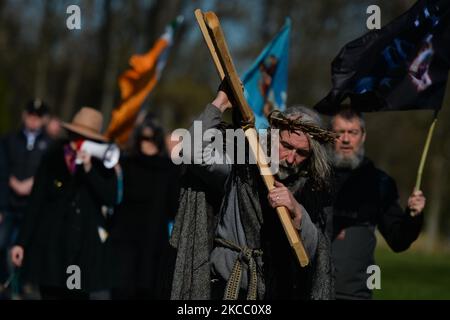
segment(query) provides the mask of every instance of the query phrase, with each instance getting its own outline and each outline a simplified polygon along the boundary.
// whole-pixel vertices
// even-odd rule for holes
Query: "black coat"
[[[33,148],[28,149],[26,137],[22,129],[19,131],[6,136],[4,143],[4,149],[7,158],[9,174],[14,176],[20,180],[24,180],[34,176],[43,156],[47,150],[51,143],[51,139],[43,131],[37,135]],[[20,196],[11,191],[9,194],[9,209],[18,212],[22,214],[27,204],[28,196]]]
[[[399,198],[396,184],[394,180],[384,172],[376,168],[370,160],[365,158],[359,167],[354,170],[336,170],[336,196],[333,207],[334,215],[334,232],[338,233],[345,228],[345,236],[343,240],[335,239],[333,243],[333,257],[336,268],[336,289],[338,298],[359,298],[366,299],[371,297],[371,291],[367,288],[366,281],[370,274],[366,272],[369,265],[375,264],[374,253],[376,245],[375,228],[377,227],[390,247],[396,252],[404,251],[418,238],[423,222],[423,214],[415,217],[411,217],[408,210],[403,210],[398,203]]]
[[[161,258],[168,246],[168,222],[174,218],[178,206],[179,186],[179,178],[176,168],[169,159],[156,156],[150,157],[142,155],[138,155],[124,159],[121,163],[123,171],[123,201],[117,208],[113,218],[111,237],[113,276],[113,287],[119,288],[136,289],[147,289],[153,297],[158,297],[154,287],[159,285],[156,280],[161,274],[160,266],[162,262]]]
[[[73,265],[79,266],[81,271],[81,289],[87,292],[107,288],[107,276],[104,265],[105,261],[106,248],[99,235],[99,226],[105,226],[105,218],[101,212],[102,205],[113,206],[116,199],[116,177],[114,171],[105,169],[101,163],[93,158],[93,168],[86,174],[82,166],[77,166],[76,174],[72,175],[68,171],[64,158],[63,143],[58,143],[46,153],[35,177],[35,182],[24,221],[21,227],[17,244],[24,246],[24,277],[30,281],[45,286],[65,287],[68,276],[67,271],[68,266]]]

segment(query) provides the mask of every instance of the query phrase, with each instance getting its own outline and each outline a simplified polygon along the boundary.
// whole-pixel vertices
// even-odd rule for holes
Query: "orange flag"
[[[162,71],[166,63],[168,53],[173,41],[173,36],[176,28],[182,21],[182,17],[179,17],[168,26],[165,32],[148,52],[142,55],[133,55],[130,59],[129,63],[131,67],[120,76],[118,81],[121,94],[121,101],[118,107],[113,110],[111,121],[106,131],[105,135],[111,140],[113,140],[120,145],[124,145],[128,140],[133,128],[142,104],[148,95],[153,89],[160,77]]]

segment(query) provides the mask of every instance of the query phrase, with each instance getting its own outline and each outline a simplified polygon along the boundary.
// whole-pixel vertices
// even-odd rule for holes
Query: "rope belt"
[[[257,296],[257,264],[254,257],[262,256],[262,250],[256,249],[251,249],[247,247],[241,247],[227,240],[218,238],[214,240],[220,245],[241,254],[239,256],[236,260],[226,286],[224,296],[224,300],[237,300],[239,292],[242,275],[242,270],[245,263],[249,268],[250,272],[250,276],[248,285],[247,300],[256,300]]]

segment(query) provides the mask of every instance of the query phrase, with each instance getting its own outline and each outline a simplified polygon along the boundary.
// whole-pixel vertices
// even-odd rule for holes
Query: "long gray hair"
[[[316,186],[320,188],[328,186],[330,182],[331,172],[331,160],[327,151],[326,146],[322,144],[311,136],[307,134],[306,135],[310,145],[311,153],[310,157],[305,161],[307,161],[305,169],[308,171],[308,176]],[[293,106],[286,109],[283,113],[286,118],[295,119],[301,118],[301,121],[307,124],[317,126],[324,129],[323,122],[318,113],[311,109],[304,106]]]

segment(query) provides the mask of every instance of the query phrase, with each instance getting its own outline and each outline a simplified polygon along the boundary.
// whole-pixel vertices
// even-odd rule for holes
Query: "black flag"
[[[344,99],[350,97],[353,107],[362,112],[394,110],[431,109],[438,111],[441,107],[445,92],[450,64],[450,0],[419,0],[412,8],[380,30],[372,31],[344,46],[332,64],[332,74],[333,88],[327,96],[314,107],[320,112],[328,114],[333,113]]]

